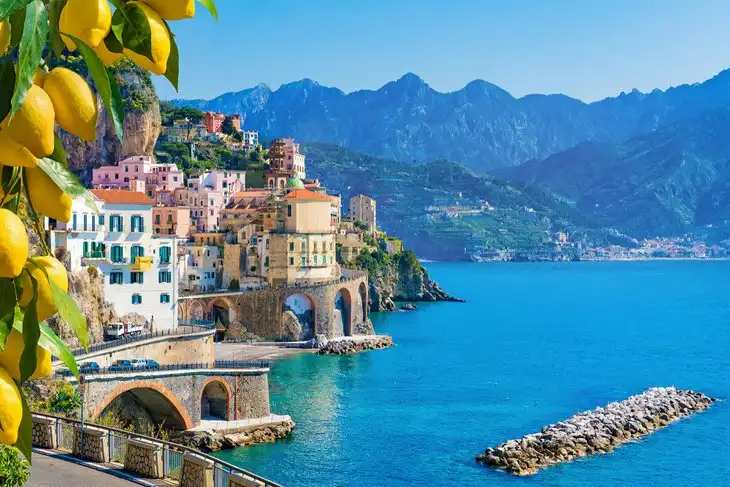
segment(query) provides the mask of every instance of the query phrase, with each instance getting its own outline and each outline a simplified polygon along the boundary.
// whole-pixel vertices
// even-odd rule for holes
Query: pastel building
[[[204,124],[209,134],[220,133],[223,122],[225,119],[225,115],[221,113],[215,112],[205,112],[205,117]]]
[[[368,231],[375,233],[377,231],[376,210],[376,200],[364,195],[360,194],[350,198],[349,203],[349,217],[352,222],[360,221],[366,224],[368,228]]]
[[[124,190],[92,189],[91,193],[99,213],[88,207],[83,197],[73,200],[71,221],[67,223],[54,222],[49,233],[50,246],[54,254],[65,259],[70,271],[77,271],[93,265],[102,274],[105,300],[111,303],[119,317],[134,312],[145,317],[153,331],[171,329],[177,327],[177,240],[176,236],[154,237],[153,232],[153,201],[143,193]]]
[[[266,175],[266,184],[268,189],[273,190],[284,190],[287,185],[287,181],[292,178],[302,180],[306,178],[305,156],[299,152],[299,144],[295,142],[293,138],[281,138],[275,140],[270,143],[269,152],[269,169]]]
[[[134,181],[141,181],[145,183],[147,195],[153,197],[155,190],[172,190],[184,186],[184,175],[175,164],[170,163],[160,164],[153,162],[152,156],[132,156],[119,162],[114,166],[103,166],[92,170],[92,185],[99,188],[122,189],[129,189]]]
[[[281,210],[283,214],[283,227],[271,231],[269,235],[269,252],[268,279],[271,284],[290,283],[298,281],[306,281],[313,282],[329,280],[340,276],[339,266],[336,262],[335,236],[332,226],[331,214],[332,202],[329,196],[303,189],[295,189],[286,194],[281,203]]]
[[[152,210],[152,216],[153,232],[155,236],[175,236],[181,238],[187,238],[191,230],[190,208],[183,206],[155,206]]]
[[[257,147],[259,144],[259,135],[258,131],[252,131],[246,130],[242,132],[242,141],[245,148],[250,149]]]
[[[181,289],[190,292],[208,292],[213,291],[219,288],[218,274],[222,274],[223,255],[221,249],[217,246],[200,245],[190,242],[185,245],[185,255],[183,275],[183,280],[181,283]]]

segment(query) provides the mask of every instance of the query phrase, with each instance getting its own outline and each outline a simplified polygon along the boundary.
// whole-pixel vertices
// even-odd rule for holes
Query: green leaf
[[[94,51],[85,42],[71,35],[63,34],[73,40],[76,45],[78,50],[84,58],[97,90],[112,121],[118,138],[122,143],[124,134],[124,107],[120,91],[113,74],[107,69]]]
[[[164,20],[170,38],[171,46],[170,53],[167,64],[167,69],[164,75],[172,84],[176,91],[178,91],[179,67],[179,53],[175,38],[170,28],[168,23]]]
[[[43,170],[63,192],[73,198],[84,194],[87,190],[74,174],[69,171],[61,162],[48,158],[41,158],[39,161],[39,168]]]
[[[4,120],[10,111],[15,83],[15,69],[11,57],[4,57],[0,63],[0,121]]]
[[[20,367],[21,383],[25,382],[34,372],[37,364],[37,348],[40,332],[36,309],[37,303],[37,282],[34,276],[28,272],[27,274],[31,281],[33,288],[33,297],[26,308],[23,319],[22,329],[24,341],[24,348],[20,358]]]
[[[32,0],[0,0],[0,20],[3,20],[9,16],[17,10],[26,7]]]
[[[40,334],[39,345],[43,348],[62,361],[65,365],[74,375],[78,377],[78,369],[76,361],[72,353],[68,347],[53,331],[46,323],[40,323]]]
[[[15,90],[12,99],[10,117],[14,115],[22,105],[32,84],[36,71],[40,64],[43,52],[48,36],[48,13],[42,0],[33,0],[27,5],[22,37],[20,43],[18,59],[18,69],[16,77]]]
[[[9,19],[11,27],[11,39],[9,47],[10,51],[14,49],[20,44],[23,32],[23,28],[25,21],[25,8],[20,8],[11,15]]]
[[[217,22],[218,20],[218,15],[216,6],[214,0],[198,0],[209,12],[214,18]]]
[[[52,153],[49,157],[50,159],[59,163],[65,168],[68,168],[68,162],[65,150],[62,141],[56,132],[54,134],[54,149]]]
[[[65,46],[61,38],[59,27],[59,21],[61,12],[66,4],[67,0],[51,0],[49,6],[50,41],[51,46],[55,55],[59,58],[62,54]]]
[[[0,279],[0,295],[3,299],[0,299],[0,351],[4,350],[5,345],[7,338],[13,327],[15,314],[16,296],[13,280],[8,278]]]
[[[19,428],[18,439],[14,445],[26,458],[32,465],[32,428],[33,424],[32,419],[32,414],[27,404],[25,396],[21,389],[22,413],[22,417]]]
[[[105,37],[104,42],[106,47],[110,52],[117,53],[123,53],[123,47],[121,43],[114,33],[114,32],[110,30],[109,34]]]
[[[115,8],[118,9],[122,8],[126,2],[126,0],[110,0],[110,1]]]
[[[85,317],[80,313],[76,304],[66,291],[63,290],[50,279],[48,279],[54,303],[57,309],[59,314],[66,324],[73,330],[84,348],[88,350],[88,329]]]
[[[151,60],[152,62],[152,43],[150,26],[144,11],[139,5],[133,3],[131,4],[125,4],[122,8],[118,8],[115,12],[112,18],[112,30],[124,47]]]

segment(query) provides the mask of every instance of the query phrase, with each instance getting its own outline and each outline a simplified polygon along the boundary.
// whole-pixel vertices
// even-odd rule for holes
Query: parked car
[[[100,365],[96,362],[90,361],[88,362],[83,362],[79,364],[78,368],[80,374],[92,374],[100,372]]]
[[[119,371],[132,370],[133,366],[131,361],[129,360],[117,360],[110,366],[108,370],[113,372],[114,371]]]
[[[153,369],[158,369],[160,368],[160,364],[156,361],[151,359],[147,359],[146,362],[146,368]]]
[[[130,360],[132,368],[145,368],[147,365],[147,361],[146,359],[138,358],[134,358]]]

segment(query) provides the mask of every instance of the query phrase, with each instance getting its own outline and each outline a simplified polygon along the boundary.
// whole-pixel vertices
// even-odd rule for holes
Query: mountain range
[[[221,95],[211,100],[172,100],[175,105],[243,115],[244,127],[259,130],[263,138],[291,136],[303,141],[330,143],[407,163],[419,163],[443,158],[454,160],[480,171],[519,165],[532,160],[544,158],[588,141],[618,143],[725,106],[730,102],[730,71],[724,71],[709,80],[699,83],[643,93],[636,90],[589,104],[563,95],[532,95],[516,98],[500,87],[481,80],[472,81],[460,90],[447,93],[437,92],[415,74],[410,73],[376,90],[362,90],[349,93],[306,79],[286,84],[275,90],[263,85]]]

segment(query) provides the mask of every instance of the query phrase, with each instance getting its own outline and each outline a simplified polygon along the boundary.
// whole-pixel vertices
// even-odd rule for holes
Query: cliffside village
[[[339,194],[329,194],[320,181],[306,178],[306,158],[293,138],[281,138],[271,142],[269,148],[269,167],[265,176],[266,187],[251,188],[246,185],[246,171],[217,169],[186,177],[175,163],[157,163],[153,156],[141,155],[128,157],[112,166],[104,166],[93,170],[91,195],[98,214],[87,199],[80,197],[73,202],[72,219],[68,224],[48,221],[51,251],[67,261],[71,272],[94,266],[102,273],[105,297],[120,317],[133,313],[145,317],[152,331],[176,328],[179,319],[177,300],[182,295],[235,291],[285,285],[292,286],[331,282],[342,277],[340,265],[349,263],[378,238],[375,200],[361,194],[348,199],[348,212],[343,216],[342,199]],[[203,137],[220,132],[220,114],[206,114],[206,125],[196,129]],[[243,132],[245,146],[258,145],[258,133]],[[383,249],[400,251],[400,241],[383,238]],[[172,137],[182,136],[173,130]]]

